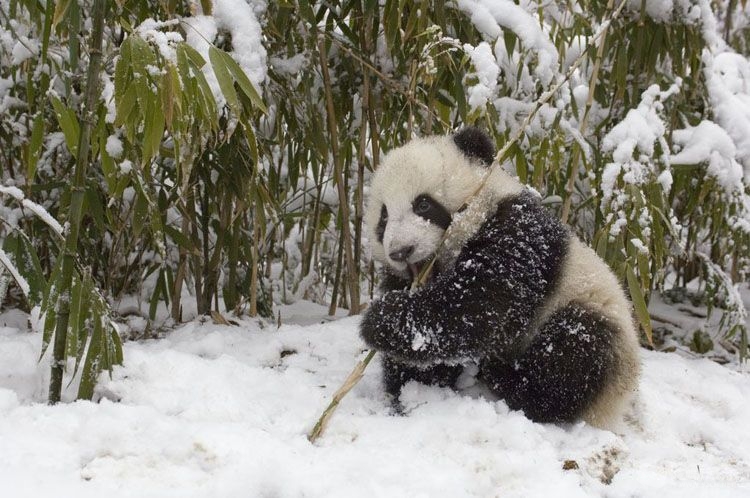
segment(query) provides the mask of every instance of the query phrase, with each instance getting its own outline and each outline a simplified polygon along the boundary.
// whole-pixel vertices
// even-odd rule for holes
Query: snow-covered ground
[[[632,415],[615,433],[579,424],[564,427],[532,423],[519,412],[510,412],[502,401],[411,383],[402,397],[408,415],[393,417],[379,383],[379,366],[375,361],[335,414],[325,435],[313,445],[305,437],[333,392],[350,371],[362,349],[355,317],[322,323],[325,310],[305,302],[282,310],[282,327],[243,320],[238,327],[193,321],[159,340],[125,343],[125,366],[99,385],[98,402],[79,402],[48,406],[42,402],[47,384],[46,362],[39,364],[40,335],[26,332],[26,315],[13,311],[0,315],[0,496],[7,497],[304,497],[567,497],[590,496],[625,497],[750,497],[750,377],[733,363],[727,366],[674,353],[643,352],[643,377]]]

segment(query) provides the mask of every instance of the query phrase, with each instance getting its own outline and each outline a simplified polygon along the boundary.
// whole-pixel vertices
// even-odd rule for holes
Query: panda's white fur
[[[375,259],[403,272],[407,265],[390,259],[387,255],[400,246],[416,244],[414,260],[418,261],[434,254],[443,237],[443,230],[425,221],[412,212],[412,199],[427,191],[451,213],[457,212],[485,178],[490,170],[476,166],[454,145],[450,137],[438,137],[416,138],[406,146],[392,150],[385,157],[372,181],[364,221],[370,232],[372,254]],[[516,194],[523,190],[523,186],[499,168],[493,168],[486,182],[486,188],[476,196],[471,206],[458,215],[470,222],[458,229],[455,217],[451,229],[452,235],[444,242],[449,254],[460,248],[479,226],[490,209],[502,198]],[[382,244],[378,242],[375,231],[380,215],[380,206],[385,203],[388,207],[388,223]]]
[[[526,188],[497,165],[488,168],[459,149],[451,135],[416,139],[388,153],[372,179],[368,204],[365,215],[373,257],[404,277],[409,276],[405,262],[394,261],[388,256],[390,252],[405,245],[415,245],[415,251],[410,261],[423,260],[438,251],[440,264],[444,267],[450,266],[466,243],[479,229],[501,200],[518,195]],[[639,372],[638,338],[630,306],[618,281],[607,265],[587,246],[574,235],[570,236],[559,282],[553,294],[547,297],[542,307],[536,311],[534,325],[543,324],[552,313],[574,301],[581,302],[616,324],[618,331],[613,342],[615,366],[605,386],[580,417],[599,427],[611,426],[619,417],[630,396],[636,389]],[[454,216],[441,248],[444,231],[411,212],[413,198],[427,191]],[[388,218],[382,244],[375,233],[383,203],[387,206]],[[471,198],[483,181],[485,186]]]

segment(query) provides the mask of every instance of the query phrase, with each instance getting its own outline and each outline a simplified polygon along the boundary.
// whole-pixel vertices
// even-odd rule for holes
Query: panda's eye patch
[[[375,229],[376,234],[378,242],[382,243],[383,241],[385,231],[387,223],[388,217],[387,207],[383,204],[381,208],[380,218]]]
[[[432,208],[432,204],[428,198],[423,197],[418,200],[418,202],[414,205],[413,209],[416,214],[424,214],[428,212]]]
[[[443,229],[447,229],[451,222],[451,215],[446,208],[427,194],[422,194],[415,198],[412,204],[412,209],[415,214],[436,225]]]

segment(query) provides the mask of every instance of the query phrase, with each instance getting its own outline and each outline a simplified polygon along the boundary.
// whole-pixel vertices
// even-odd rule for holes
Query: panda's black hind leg
[[[419,366],[402,362],[388,355],[382,355],[383,376],[386,392],[392,396],[392,407],[396,413],[403,414],[403,408],[400,403],[399,398],[402,388],[407,382],[414,380],[427,385],[437,385],[441,387],[454,387],[463,370],[463,366],[457,365],[438,364]]]
[[[577,419],[603,389],[614,364],[613,340],[617,331],[616,326],[597,313],[577,304],[571,304],[552,314],[540,328],[538,335],[522,355],[511,361],[492,360],[483,362],[480,368],[480,375],[493,391],[504,398],[511,409],[524,411],[527,417],[538,422],[569,422]]]

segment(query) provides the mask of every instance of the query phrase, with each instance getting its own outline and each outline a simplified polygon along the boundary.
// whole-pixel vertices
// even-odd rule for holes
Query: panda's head
[[[390,267],[393,272],[407,278],[412,278],[435,253],[445,230],[450,226],[454,213],[461,209],[469,196],[475,191],[494,159],[494,147],[490,138],[482,131],[469,126],[454,135],[431,137],[416,139],[388,153],[372,178],[365,220],[372,247],[373,257]]]

